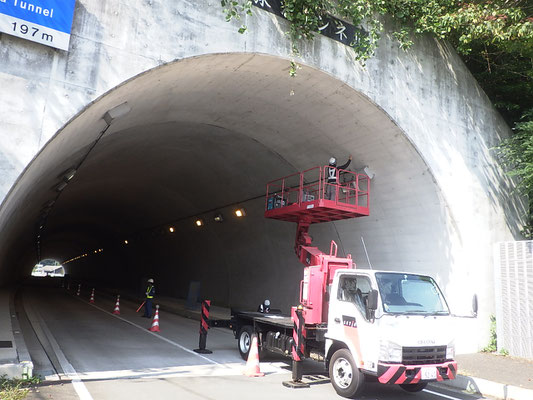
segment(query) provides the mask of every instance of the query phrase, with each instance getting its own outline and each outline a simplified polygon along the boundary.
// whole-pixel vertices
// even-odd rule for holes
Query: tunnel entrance
[[[111,287],[124,287],[138,292],[139,282],[149,275],[158,282],[158,294],[186,299],[190,282],[201,282],[202,296],[219,305],[241,307],[275,297],[276,306],[285,310],[296,301],[301,270],[293,251],[294,226],[264,219],[266,182],[319,165],[336,156],[340,163],[352,155],[351,173],[374,170],[372,184],[373,214],[363,218],[318,224],[310,231],[317,246],[327,248],[333,238],[339,245],[340,254],[353,253],[358,267],[368,267],[360,239],[363,233],[374,264],[424,272],[438,271],[445,282],[450,258],[446,212],[439,200],[438,189],[423,160],[401,130],[380,107],[343,82],[317,69],[303,66],[296,79],[288,77],[286,59],[258,54],[214,54],[172,62],[134,77],[94,101],[60,130],[28,167],[3,205],[2,231],[8,233],[0,253],[14,276],[28,274],[23,265],[35,264],[33,247],[37,246],[41,256],[69,263],[69,274],[76,279],[87,279]],[[236,208],[246,209],[246,218],[233,217]],[[432,237],[432,241],[412,241],[412,237]],[[16,205],[25,202],[25,213],[21,213]]]

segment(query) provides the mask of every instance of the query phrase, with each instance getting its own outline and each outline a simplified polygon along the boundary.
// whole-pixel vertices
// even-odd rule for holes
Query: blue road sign
[[[68,49],[75,5],[75,0],[0,0],[0,31],[29,40],[65,50],[69,50]]]

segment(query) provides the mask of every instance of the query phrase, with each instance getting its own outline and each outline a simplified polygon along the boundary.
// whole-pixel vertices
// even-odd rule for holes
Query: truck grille
[[[402,363],[405,365],[430,364],[434,364],[441,363],[445,362],[446,358],[446,346],[430,346],[426,347],[402,347]]]

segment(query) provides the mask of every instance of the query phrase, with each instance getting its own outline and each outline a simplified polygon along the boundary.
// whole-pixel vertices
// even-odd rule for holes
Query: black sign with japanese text
[[[318,28],[320,33],[325,36],[351,47],[355,45],[360,39],[362,37],[368,36],[368,33],[361,27],[357,27],[339,19],[329,15],[325,17],[323,25]],[[253,0],[253,5],[257,7],[265,10],[281,17],[284,17],[281,4],[283,0]]]

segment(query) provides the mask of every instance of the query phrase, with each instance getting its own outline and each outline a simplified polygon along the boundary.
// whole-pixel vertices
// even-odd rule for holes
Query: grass
[[[24,399],[27,395],[31,386],[40,383],[41,379],[38,377],[34,377],[27,379],[8,379],[6,375],[2,375],[4,376],[0,376],[0,400],[20,400]]]

